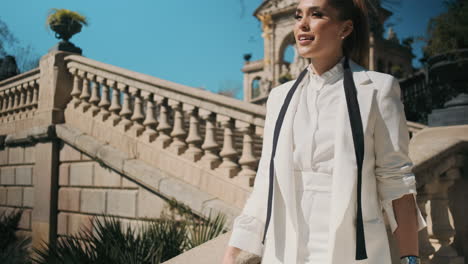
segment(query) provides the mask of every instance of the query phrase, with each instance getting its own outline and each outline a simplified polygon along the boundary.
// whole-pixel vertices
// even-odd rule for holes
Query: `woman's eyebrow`
[[[308,7],[307,10],[308,11],[320,11],[320,7],[318,6],[310,6],[312,7]],[[296,13],[302,13],[302,9],[298,8],[296,9]]]

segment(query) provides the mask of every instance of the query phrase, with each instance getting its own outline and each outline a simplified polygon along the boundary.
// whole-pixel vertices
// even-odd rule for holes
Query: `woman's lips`
[[[298,43],[301,45],[309,45],[315,38],[314,36],[310,35],[300,34],[297,39]]]
[[[305,46],[303,45],[308,45],[314,41],[310,39],[305,39],[307,40],[300,40],[298,41],[300,45]]]

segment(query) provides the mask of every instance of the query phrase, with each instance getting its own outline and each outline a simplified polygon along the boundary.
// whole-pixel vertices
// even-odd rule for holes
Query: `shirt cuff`
[[[397,229],[398,225],[396,218],[394,214],[393,204],[392,201],[398,199],[409,193],[405,193],[391,199],[386,200],[382,202],[383,207],[387,215],[389,223],[392,233]],[[426,227],[427,225],[425,220],[421,213],[421,212],[417,204],[416,197],[416,192],[409,192],[413,194],[413,196],[415,203],[417,212],[418,230],[419,231]]]
[[[230,239],[228,243],[229,246],[232,246],[256,255],[261,256],[263,252],[264,246],[262,243],[262,238],[263,226],[265,225],[254,217],[242,214],[241,213],[234,221],[233,227]]]

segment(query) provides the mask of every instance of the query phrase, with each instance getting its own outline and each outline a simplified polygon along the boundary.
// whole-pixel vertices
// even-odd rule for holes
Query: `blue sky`
[[[67,0],[16,0],[3,2],[0,11],[0,17],[24,46],[31,45],[38,55],[44,55],[57,41],[52,33],[45,28],[45,19],[50,8],[65,8],[77,11],[88,17],[90,24],[70,40],[83,49],[83,55],[92,59],[172,81],[196,87],[201,87],[215,92],[220,89],[232,87],[242,87],[242,77],[243,53],[252,53],[252,60],[263,58],[263,42],[260,24],[251,14],[263,0],[133,0],[100,0],[96,1],[86,0],[75,1]],[[429,18],[442,12],[444,8],[442,0],[402,0],[400,5],[391,8],[395,15],[388,21],[395,24],[394,29],[400,38],[415,35],[424,35]],[[414,52],[420,56],[422,43],[416,43]],[[419,62],[415,59],[413,65],[419,67]],[[243,91],[236,96],[240,99]]]

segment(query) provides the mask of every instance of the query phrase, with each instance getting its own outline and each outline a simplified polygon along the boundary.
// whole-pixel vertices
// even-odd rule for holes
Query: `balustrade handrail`
[[[237,120],[263,127],[266,113],[265,107],[245,102],[239,100],[196,88],[172,82],[148,75],[132,71],[115,66],[96,61],[79,55],[70,55],[65,58],[68,68],[74,68],[88,72],[125,84],[129,86],[172,99],[219,114],[231,117]]]
[[[424,172],[432,171],[432,168],[438,166],[441,161],[442,160],[458,153],[465,152],[468,150],[468,125],[458,125],[460,126],[437,127],[431,127],[426,129],[414,136],[410,142],[410,157],[414,164],[413,172],[418,175],[422,175],[417,179],[418,187],[425,185],[433,179],[430,177],[426,177],[430,174]]]
[[[418,131],[428,127],[428,126],[423,124],[411,121],[407,121],[408,128],[411,129],[416,130]]]
[[[6,90],[21,84],[28,82],[32,80],[39,79],[40,69],[36,68],[29,71],[19,74],[7,79],[0,81],[0,91]]]

